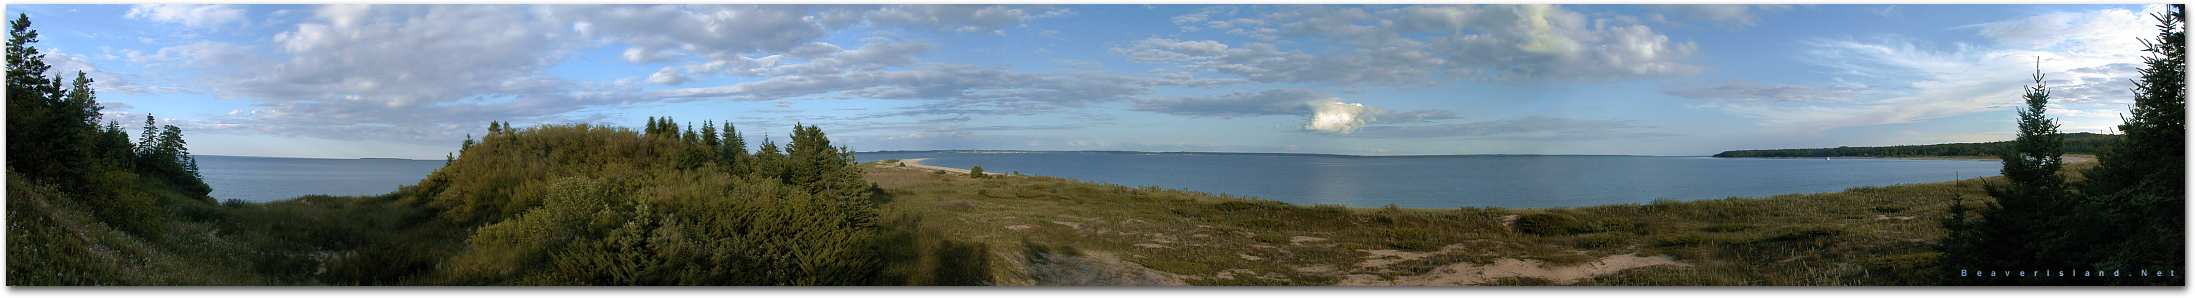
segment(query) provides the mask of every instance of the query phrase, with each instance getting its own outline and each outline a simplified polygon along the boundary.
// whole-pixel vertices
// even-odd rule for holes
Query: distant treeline
[[[1928,156],[1994,156],[2010,147],[2011,141],[2000,141],[1980,143],[1955,143],[1924,145],[1912,145],[1869,147],[1849,147],[1794,149],[1743,150],[1726,151],[1712,156],[1717,157],[1905,157]],[[2064,133],[2064,152],[2068,154],[2096,154],[2104,150],[2107,145],[2117,141],[2123,136],[2119,135],[2088,133]]]

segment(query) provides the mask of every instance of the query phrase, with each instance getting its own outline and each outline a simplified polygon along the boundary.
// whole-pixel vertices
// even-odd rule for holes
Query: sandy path
[[[903,165],[909,167],[931,170],[939,170],[956,173],[965,174],[971,173],[968,169],[955,168],[923,164],[920,162],[928,158],[916,158],[914,159],[906,159],[899,161]]]

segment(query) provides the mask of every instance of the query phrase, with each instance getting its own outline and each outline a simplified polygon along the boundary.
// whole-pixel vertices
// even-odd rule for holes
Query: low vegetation
[[[1455,270],[1523,261],[1547,268],[1622,268],[1559,283],[1547,277],[1494,278],[1468,284],[1714,285],[1925,285],[1939,282],[1935,241],[1944,235],[1938,224],[1954,199],[1977,205],[1990,201],[1983,184],[2003,183],[2001,178],[1849,189],[1845,192],[1553,209],[1457,208],[1453,209],[1353,208],[1329,205],[1301,206],[1259,199],[1158,188],[1111,185],[1040,176],[1001,176],[979,179],[881,162],[866,164],[866,176],[894,200],[882,209],[886,215],[924,218],[927,227],[953,238],[974,242],[990,253],[989,269],[998,284],[1039,285],[1185,284],[1200,285],[1467,284],[1431,282],[1495,270]],[[1059,251],[1118,262],[1056,262],[1035,253]],[[1673,264],[1623,268],[1615,264],[1631,258],[1667,257]],[[1117,272],[1104,278],[1058,274],[1062,272]]]

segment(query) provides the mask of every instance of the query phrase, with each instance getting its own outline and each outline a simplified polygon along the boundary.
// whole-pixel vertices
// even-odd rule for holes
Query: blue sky
[[[195,153],[254,156],[439,158],[494,119],[521,125],[587,122],[637,127],[648,116],[671,116],[681,121],[732,121],[751,139],[768,135],[781,141],[794,122],[821,125],[835,141],[861,151],[954,149],[1216,151],[1364,154],[1602,154],[1703,155],[1733,149],[1992,141],[2011,138],[2014,105],[2038,58],[2058,99],[2053,112],[2069,131],[2105,132],[2125,113],[2143,39],[2154,35],[2151,5],[1062,5],[611,6],[229,5],[9,5],[8,15],[29,14],[55,72],[90,72],[109,116],[133,127],[148,113],[184,128]]]

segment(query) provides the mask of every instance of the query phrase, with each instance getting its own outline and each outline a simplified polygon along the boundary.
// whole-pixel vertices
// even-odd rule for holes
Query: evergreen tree
[[[2131,113],[2117,129],[2126,135],[2121,141],[2098,155],[2098,165],[2085,173],[2089,179],[2083,191],[2091,196],[2079,210],[2090,223],[2073,227],[2084,228],[2085,243],[2093,256],[2089,258],[2097,269],[2129,271],[2168,269],[2184,269],[2185,96],[2185,6],[2169,5],[2165,13],[2156,15],[2158,34],[2152,39],[2142,41],[2148,53],[2134,89],[2134,103]]]
[[[21,174],[46,175],[42,168],[33,164],[48,160],[46,155],[53,149],[49,141],[51,133],[44,124],[50,114],[48,102],[52,95],[47,78],[43,76],[51,67],[44,62],[44,54],[30,45],[38,41],[38,32],[30,28],[31,23],[26,14],[19,14],[19,18],[11,21],[7,49],[7,108],[8,143],[6,155],[11,168]]]
[[[705,121],[700,131],[702,143],[713,149],[721,145],[714,122],[712,121]]]
[[[686,143],[691,144],[696,144],[700,143],[700,139],[697,133],[694,129],[690,124],[686,126],[683,134],[681,136],[681,140]]]
[[[660,133],[659,125],[660,123],[654,116],[650,116],[645,124],[645,128],[643,134],[648,137],[658,137]]]
[[[744,175],[751,172],[752,159],[747,152],[745,140],[732,123],[727,121],[723,130],[724,138],[724,143],[719,149],[720,159],[724,160],[731,165],[728,170],[735,175]]]
[[[461,147],[460,152],[463,152],[467,150],[476,143],[471,135],[467,133],[465,140],[461,143]]]
[[[755,154],[754,161],[751,166],[753,174],[773,179],[785,180],[785,157],[779,152],[779,148],[765,133],[764,138],[761,143],[760,147]]]
[[[155,118],[153,114],[147,113],[145,122],[141,132],[138,144],[140,160],[152,158],[154,145],[157,139],[158,130],[156,124]]]
[[[2003,162],[2002,173],[2010,185],[1990,185],[1986,190],[1997,202],[1983,206],[1980,219],[1967,224],[1944,241],[1948,270],[2018,270],[2065,269],[2068,261],[2065,240],[2069,235],[2057,229],[2070,205],[2063,178],[2058,174],[2062,164],[2062,142],[2057,123],[2046,115],[2049,93],[2039,69],[2033,76],[2034,85],[2027,88],[2024,96],[2025,108],[2018,111],[2018,133],[2011,148],[2000,155]]]
[[[491,121],[491,123],[488,129],[489,131],[489,135],[492,136],[498,133],[502,130],[500,123],[495,121]]]

